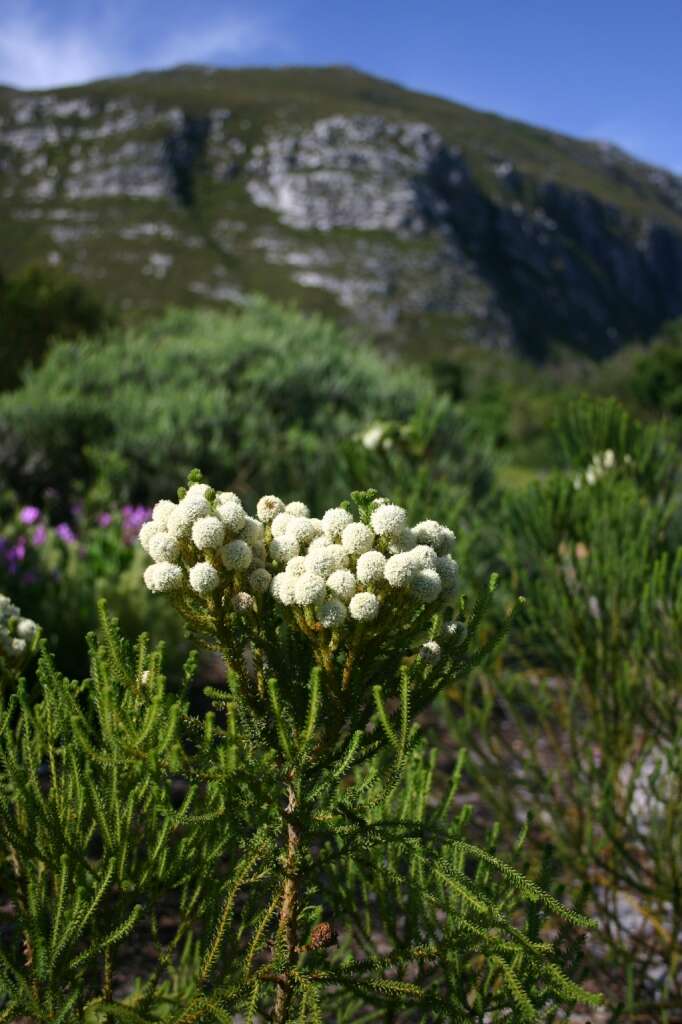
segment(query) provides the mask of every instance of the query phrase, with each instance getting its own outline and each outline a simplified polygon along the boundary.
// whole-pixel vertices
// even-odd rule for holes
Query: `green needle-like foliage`
[[[45,650],[39,663],[40,699],[30,702],[21,681],[0,715],[0,887],[7,898],[0,911],[0,1021],[26,1015],[37,1024],[169,1021],[178,1024],[218,1022],[512,1022],[549,1021],[579,1001],[600,1002],[570,979],[580,944],[569,933],[592,922],[558,902],[548,873],[530,878],[516,853],[506,860],[496,854],[496,829],[481,846],[469,836],[470,809],[457,798],[463,752],[448,779],[426,747],[414,719],[447,684],[463,679],[494,647],[498,637],[479,645],[479,632],[495,582],[470,611],[451,593],[425,605],[423,581],[364,592],[344,625],[324,626],[325,607],[283,604],[269,591],[247,598],[243,570],[228,569],[206,594],[183,582],[171,595],[193,632],[225,658],[225,686],[204,688],[214,709],[198,717],[190,707],[191,662],[179,692],[166,684],[160,651],[150,651],[144,635],[131,649],[102,608],[100,641],[90,638],[91,675],[81,683],[62,677]],[[376,515],[376,495],[353,495],[359,520],[383,530],[395,507]],[[182,540],[178,564],[196,584],[189,541]],[[268,522],[263,543],[276,551]],[[378,532],[377,548],[394,543]]]

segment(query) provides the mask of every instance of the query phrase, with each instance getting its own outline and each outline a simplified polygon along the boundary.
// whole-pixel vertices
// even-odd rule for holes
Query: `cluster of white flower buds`
[[[4,656],[9,662],[17,662],[21,661],[38,630],[37,624],[29,618],[22,616],[20,610],[6,595],[0,594],[0,656]]]
[[[580,490],[585,483],[588,486],[593,486],[604,476],[606,472],[615,468],[617,464],[617,458],[614,450],[609,448],[601,452],[594,454],[590,463],[583,473],[577,474],[573,481],[573,485],[576,490]],[[623,463],[626,465],[632,465],[633,459],[628,453],[623,456]]]
[[[255,519],[246,513],[238,497],[230,492],[215,492],[205,484],[194,483],[177,504],[164,499],[155,505],[152,520],[141,528],[139,541],[155,562],[145,570],[145,585],[154,592],[168,592],[187,587],[201,596],[228,586],[234,611],[245,613],[255,607],[255,599],[268,592],[282,607],[302,609],[325,629],[337,629],[348,619],[367,623],[375,620],[389,600],[394,610],[401,603],[412,608],[454,598],[458,576],[457,564],[450,555],[455,535],[446,527],[430,519],[409,527],[405,510],[380,498],[373,502],[366,521],[357,521],[346,508],[331,508],[319,519],[311,517],[309,509],[300,501],[287,504],[272,494],[258,500]],[[424,659],[436,653],[429,648]]]

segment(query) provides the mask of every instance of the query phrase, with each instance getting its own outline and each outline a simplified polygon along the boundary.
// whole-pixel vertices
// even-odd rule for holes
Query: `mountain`
[[[0,88],[0,264],[9,272],[35,260],[59,264],[135,314],[173,303],[238,303],[253,290],[350,319],[389,343],[420,355],[443,355],[459,340],[542,355],[556,341],[598,357],[613,351],[630,338],[650,336],[664,321],[682,314],[682,177],[635,160],[612,146],[578,140],[408,90],[347,67],[227,70],[191,66],[37,93]]]

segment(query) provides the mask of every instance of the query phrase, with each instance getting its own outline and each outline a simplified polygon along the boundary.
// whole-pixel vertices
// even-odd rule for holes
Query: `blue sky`
[[[407,0],[106,0],[0,0],[0,82],[27,88],[43,88],[186,62],[203,62],[228,66],[348,64],[416,89],[582,137],[612,141],[640,157],[682,173],[682,0]]]

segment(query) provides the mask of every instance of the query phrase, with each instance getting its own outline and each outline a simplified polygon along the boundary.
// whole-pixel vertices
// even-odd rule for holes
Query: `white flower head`
[[[376,595],[366,591],[357,593],[353,596],[349,604],[349,611],[352,618],[361,622],[368,622],[373,620],[377,617],[380,606],[380,602]]]
[[[271,523],[278,514],[284,511],[285,507],[281,499],[274,495],[267,495],[262,497],[258,502],[256,511],[258,519],[265,524]]]
[[[183,583],[183,573],[180,567],[169,562],[161,562],[150,565],[144,572],[144,580],[145,584],[150,591],[154,593],[170,592],[179,589]]]
[[[306,606],[317,604],[323,601],[326,596],[326,587],[324,578],[318,574],[313,572],[308,571],[300,576],[295,578],[294,585],[295,601],[297,605]]]
[[[389,549],[392,554],[410,551],[415,548],[416,540],[414,533],[409,527],[405,527],[396,537],[391,538]]]
[[[245,515],[241,531],[241,538],[252,547],[263,543],[264,535],[264,528],[262,523],[258,520],[247,515]]]
[[[442,589],[442,585],[440,577],[435,569],[427,568],[418,570],[410,582],[410,591],[419,602],[430,603],[438,598]]]
[[[310,517],[310,510],[302,501],[294,501],[289,503],[285,507],[285,512],[294,517],[299,518],[306,518]]]
[[[414,547],[409,553],[409,557],[414,565],[418,568],[423,569],[427,568],[434,569],[437,564],[437,556],[435,550],[429,545],[421,544]]]
[[[277,514],[272,521],[271,525],[271,529],[273,537],[277,537],[285,534],[295,518],[285,511]]]
[[[167,499],[163,499],[154,504],[152,515],[152,522],[156,524],[160,529],[165,527],[169,516],[177,507],[175,503]]]
[[[212,489],[208,484],[202,483],[193,483],[187,490],[184,500],[188,498],[192,499],[196,497],[206,498],[209,493]]]
[[[24,654],[27,646],[25,640],[17,637],[11,638],[11,649],[13,654],[17,657]]]
[[[351,523],[343,530],[341,542],[343,547],[349,554],[356,555],[360,555],[368,551],[372,548],[374,541],[374,533],[369,527],[362,523]]]
[[[337,628],[343,623],[347,615],[346,605],[336,598],[332,598],[322,602],[316,609],[316,615],[319,622],[326,628]]]
[[[306,557],[299,555],[292,557],[286,564],[286,572],[293,577],[299,576],[308,571]]]
[[[295,594],[294,589],[295,579],[283,572],[274,576],[271,586],[271,592],[274,598],[280,602],[283,606],[289,606],[293,604],[295,599]]]
[[[193,523],[202,517],[210,515],[212,511],[207,499],[197,494],[192,496],[186,496],[169,515],[166,525],[166,530],[180,540],[189,537]]]
[[[189,569],[189,582],[192,589],[198,594],[203,595],[210,593],[219,585],[220,579],[217,571],[209,562],[198,562]]]
[[[387,582],[393,587],[400,588],[408,586],[413,577],[417,571],[418,567],[410,556],[411,552],[394,555],[386,561],[384,568],[384,576]]]
[[[221,500],[216,503],[216,515],[231,533],[236,534],[244,529],[247,519],[246,514],[241,504],[236,501],[230,500]]]
[[[458,563],[448,554],[437,559],[435,568],[439,575],[443,586],[444,591],[449,593],[456,589],[459,578],[459,570]]]
[[[234,610],[240,613],[245,613],[252,610],[255,605],[253,596],[246,592],[241,591],[234,595],[231,602]]]
[[[441,658],[441,647],[436,641],[432,640],[424,643],[421,647],[419,652],[419,656],[421,660],[428,664],[434,664]]]
[[[455,639],[459,641],[465,638],[467,634],[467,628],[465,623],[458,621],[449,621],[444,624],[442,630],[442,635],[451,641]]]
[[[331,573],[327,579],[327,588],[332,594],[343,602],[348,603],[355,593],[357,588],[357,582],[353,573],[346,569],[339,569]]]
[[[148,545],[148,553],[154,561],[159,562],[165,561],[170,562],[176,562],[179,556],[179,545],[177,540],[170,534],[162,530],[151,536]]]
[[[156,533],[160,532],[161,528],[159,524],[152,520],[144,523],[141,525],[138,535],[138,539],[144,551],[149,555],[149,547],[151,539]]]
[[[384,572],[386,564],[386,558],[381,552],[372,550],[360,555],[356,564],[356,574],[358,582],[363,585],[380,582],[384,579]]]
[[[270,573],[264,568],[257,568],[249,575],[249,584],[253,592],[257,594],[261,594],[266,593],[269,589],[272,577]]]
[[[237,539],[232,541],[220,549],[220,553],[222,561],[225,567],[230,570],[243,570],[249,567],[253,557],[251,549],[247,543],[241,539]]]
[[[334,546],[328,544],[310,549],[305,557],[306,569],[311,572],[326,578],[339,568],[339,558]]]
[[[353,516],[346,510],[340,507],[336,507],[327,510],[322,517],[322,525],[325,532],[332,540],[339,540],[345,528],[353,522]]]
[[[293,558],[299,555],[300,551],[299,546],[295,539],[287,534],[274,538],[269,546],[269,552],[272,560],[278,563],[286,564]]]
[[[238,505],[242,504],[241,500],[236,493],[229,491],[217,491],[215,499],[217,503],[235,503]]]
[[[616,456],[614,450],[609,448],[604,451],[602,459],[602,462],[605,468],[610,469],[614,467],[616,462]]]
[[[392,504],[383,504],[373,510],[370,520],[371,525],[377,535],[393,538],[398,537],[407,526],[407,515],[405,509],[399,506]]]
[[[319,531],[315,524],[309,518],[299,517],[292,517],[288,530],[288,534],[296,540],[299,545],[306,545],[315,539],[318,535]]]
[[[194,545],[200,550],[210,550],[218,548],[223,544],[225,537],[225,526],[217,516],[205,516],[197,520],[193,525],[191,534]]]
[[[29,641],[35,634],[38,628],[37,624],[30,618],[21,617],[16,626],[15,632],[18,637]]]

